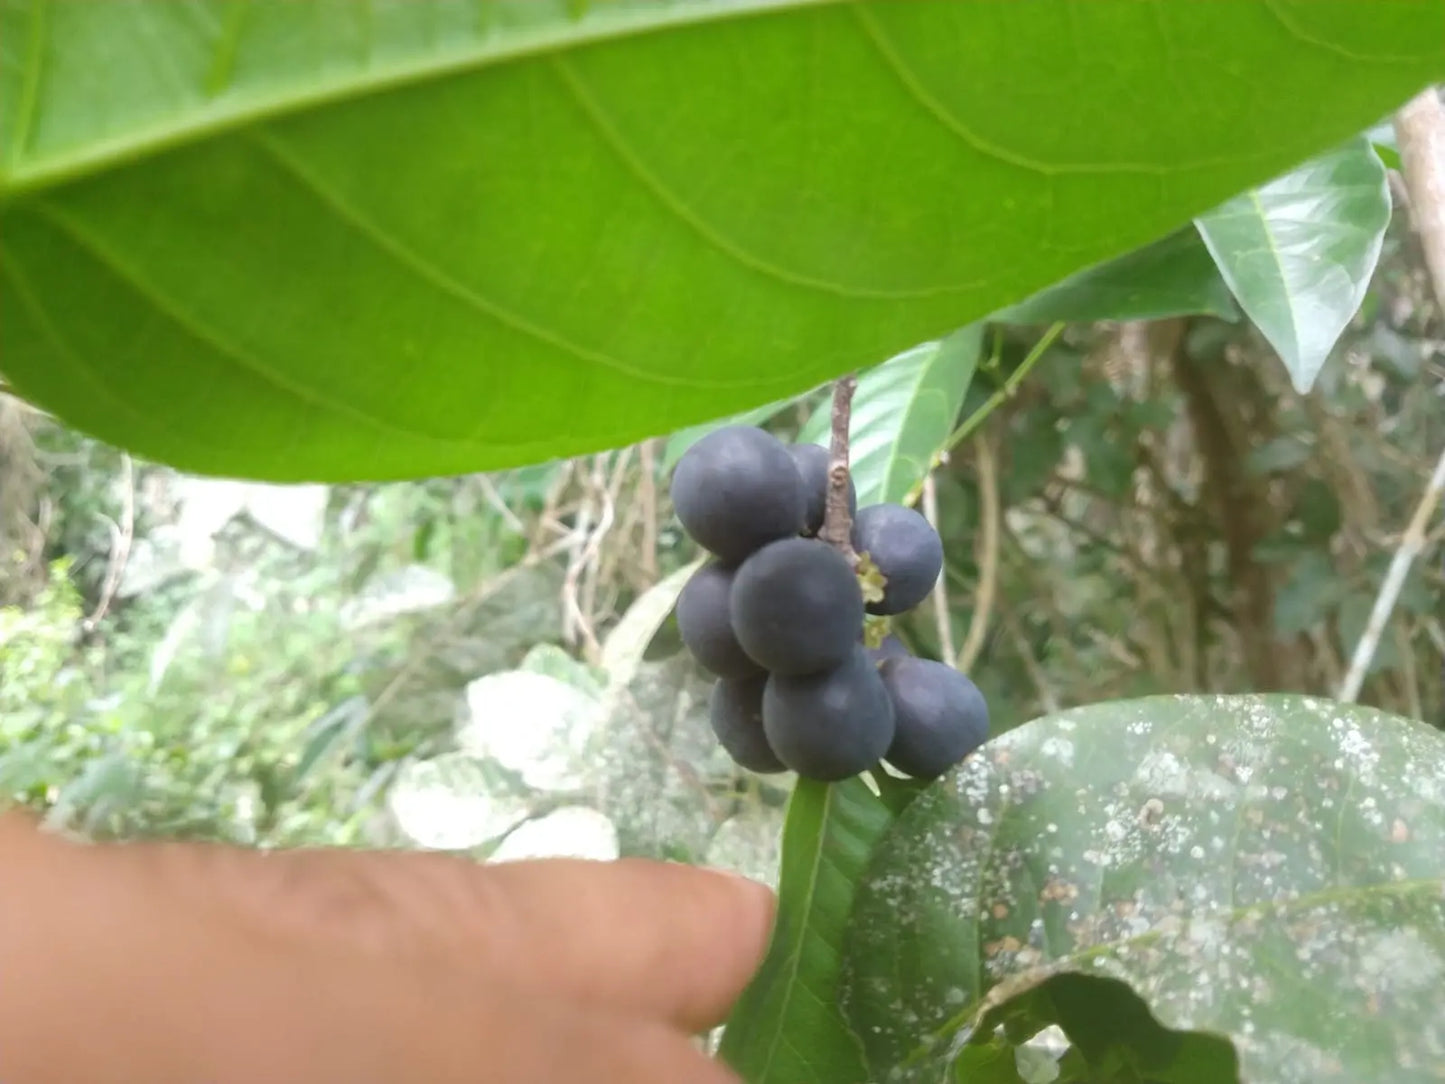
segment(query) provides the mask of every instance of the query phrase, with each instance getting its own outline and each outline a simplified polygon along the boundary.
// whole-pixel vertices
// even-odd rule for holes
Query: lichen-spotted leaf
[[[1445,1079],[1445,1020],[1439,993],[1445,983],[1445,734],[1410,720],[1322,700],[1274,695],[1161,697],[1099,705],[1038,720],[1000,737],[915,801],[880,841],[849,926],[844,1007],[877,1081],[933,1081],[975,1044],[1022,1042],[1048,1023],[1076,1028],[1065,1063],[1095,1074],[1078,1077],[1158,1080],[1229,1081],[1234,1057],[1247,1084],[1402,1083]]]

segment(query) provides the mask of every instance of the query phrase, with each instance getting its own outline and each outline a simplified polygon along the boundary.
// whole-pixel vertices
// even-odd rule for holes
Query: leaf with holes
[[[860,375],[853,402],[850,431],[851,468],[860,507],[879,503],[904,501],[932,468],[933,459],[952,430],[978,363],[982,337],[981,325],[960,330],[940,342],[923,344]],[[831,402],[822,402],[799,434],[799,441],[828,445],[831,425]]]
[[[860,776],[833,786],[800,778],[790,799],[783,833],[778,915],[767,958],[729,1017],[718,1055],[751,1084],[799,1084],[803,1082],[859,1084],[867,1078],[860,1046],[837,1009],[842,936],[862,874],[876,843],[893,817]]]
[[[793,395],[984,318],[1078,271],[1163,237],[1213,206],[1361,130],[1445,73],[1445,7],[1432,0],[1367,5],[1278,0],[957,3],[952,0],[609,0],[290,0],[94,3],[0,0],[0,312],[8,383],[77,427],[184,469],[279,480],[376,479],[485,470],[620,445]]]
[[[1376,265],[1392,210],[1385,166],[1367,139],[1361,137],[1257,189],[1243,194],[1197,218],[1198,230],[1238,302],[1282,357],[1297,390],[1309,391],[1338,338],[1357,311]]]
[[[849,925],[844,1001],[847,1018],[864,1043],[873,1080],[937,1081],[954,1062],[976,1058],[1001,1041],[1018,1047],[1050,1023],[1063,1028],[1071,1047],[1060,1062],[1087,1071],[1064,1079],[1227,1082],[1232,1079],[1269,1084],[1376,1081],[1385,1084],[1439,1079],[1445,1062],[1445,733],[1369,709],[1292,696],[1180,697],[1103,704],[1039,720],[1001,736],[917,799],[879,842]]]

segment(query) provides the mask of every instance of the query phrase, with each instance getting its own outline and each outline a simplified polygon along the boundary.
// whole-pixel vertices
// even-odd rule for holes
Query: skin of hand
[[[0,1080],[8,1084],[325,1084],[525,1084],[579,1081],[605,1084],[736,1084],[733,1075],[701,1053],[690,1037],[722,1019],[761,961],[773,921],[773,894],[761,885],[726,874],[668,863],[550,860],[485,866],[449,855],[384,851],[298,850],[267,853],[218,845],[183,843],[81,844],[38,829],[27,814],[0,814]]]

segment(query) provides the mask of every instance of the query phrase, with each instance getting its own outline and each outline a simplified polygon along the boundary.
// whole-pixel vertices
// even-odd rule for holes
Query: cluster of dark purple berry
[[[676,513],[690,537],[715,557],[688,580],[676,608],[682,640],[700,664],[719,678],[711,695],[710,722],[722,746],[741,767],[763,773],[791,770],[810,779],[838,782],[884,762],[912,778],[936,778],[982,744],[989,730],[985,699],[970,678],[942,663],[915,657],[892,635],[873,648],[865,643],[865,615],[892,616],[913,609],[929,595],[943,567],[941,538],[923,516],[900,504],[880,504],[858,509],[851,480],[847,500],[854,516],[851,541],[860,567],[818,536],[824,525],[829,477],[829,450],[814,444],[787,445],[760,428],[732,425],[709,433],[683,454],[672,476],[671,493]]]

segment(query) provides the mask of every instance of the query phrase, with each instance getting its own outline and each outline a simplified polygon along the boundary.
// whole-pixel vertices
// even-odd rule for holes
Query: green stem
[[[994,394],[949,435],[932,457],[930,465],[930,472],[940,464],[945,456],[978,429],[997,407],[1014,395],[1018,386],[1062,332],[1066,326],[1062,321],[1052,325],[1034,346],[1020,365]],[[923,484],[921,480],[911,488],[903,503],[910,507],[916,505],[922,494]]]
[[[990,398],[952,432],[942,445],[936,456],[940,457],[950,452],[976,431],[998,406],[1013,396],[1019,385],[1063,331],[1066,325],[1061,321],[1052,325],[1034,346],[1024,360]]]

